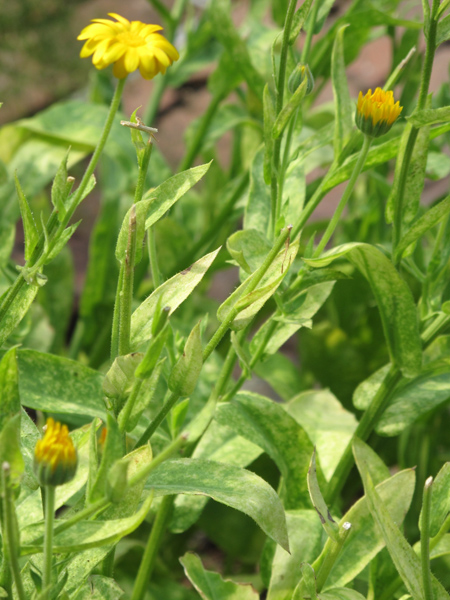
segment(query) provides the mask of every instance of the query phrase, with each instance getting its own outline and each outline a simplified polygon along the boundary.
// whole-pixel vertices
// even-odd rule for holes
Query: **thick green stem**
[[[349,181],[336,210],[319,244],[314,253],[314,258],[319,257],[333,234],[340,220],[343,211],[350,197],[357,179],[363,168],[373,139],[365,135],[364,137],[363,145]]]
[[[45,488],[45,522],[44,545],[43,570],[42,589],[42,599],[46,600],[50,598],[52,569],[52,558],[53,536],[54,519],[55,509],[55,487],[48,484]]]
[[[425,483],[423,497],[421,520],[421,555],[422,577],[422,583],[424,596],[424,600],[433,600],[434,596],[433,595],[430,562],[430,529],[431,507],[431,498],[433,478],[429,477]]]
[[[321,556],[314,562],[312,566],[316,572],[316,580],[317,592],[320,593],[331,571],[331,570],[337,559],[351,528],[351,523],[345,522],[339,530],[339,537],[338,541],[335,541],[330,538],[328,538]]]
[[[8,568],[7,561],[9,564],[19,600],[26,600],[26,596],[22,580],[18,558],[19,552],[16,530],[17,525],[13,499],[11,491],[10,476],[10,464],[4,461],[2,468],[3,505],[2,525],[4,541],[4,546],[7,551],[3,558],[6,568]]]
[[[394,252],[401,238],[402,230],[403,208],[406,184],[409,172],[409,167],[418,133],[418,129],[413,127],[409,134],[401,167],[399,179],[398,191],[394,206],[393,231],[393,248]],[[428,30],[426,50],[422,74],[418,101],[416,110],[421,110],[425,108],[436,47],[437,22],[437,15],[439,7],[439,0],[433,0]],[[400,255],[395,263],[398,265],[401,259]]]
[[[175,496],[164,496],[156,516],[145,550],[139,569],[132,594],[131,600],[141,600],[145,597],[145,592],[156,562],[157,556],[161,543],[172,509]]]
[[[130,351],[130,342],[131,320],[133,291],[135,259],[136,253],[136,231],[137,227],[135,206],[133,206],[130,213],[128,243],[123,268],[123,279],[119,278],[119,285],[121,282],[121,289],[119,295],[119,317],[118,340],[118,351],[119,355],[127,355]]]

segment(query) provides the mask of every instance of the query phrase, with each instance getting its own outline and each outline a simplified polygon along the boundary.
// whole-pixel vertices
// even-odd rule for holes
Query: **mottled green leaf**
[[[186,342],[182,355],[172,369],[168,383],[169,389],[180,396],[189,396],[194,392],[203,363],[202,346],[200,330],[200,321],[192,330]]]
[[[437,109],[427,108],[414,112],[411,116],[407,117],[408,122],[412,124],[413,126],[418,128],[435,124],[448,122],[450,118],[450,106],[445,106]]]
[[[450,15],[447,15],[438,23],[436,37],[436,46],[437,46],[446,41],[450,38]]]
[[[186,575],[200,595],[205,600],[258,600],[259,596],[255,590],[248,584],[239,584],[229,580],[224,580],[219,573],[209,571],[204,568],[200,559],[196,554],[189,552],[179,559],[185,571]]]
[[[355,590],[347,588],[336,588],[328,590],[326,592],[320,595],[321,600],[364,600],[365,597]]]
[[[0,404],[1,408],[0,415],[0,431],[2,430],[5,423],[13,416],[21,412],[21,408],[18,383],[17,350],[15,347],[5,353],[0,363]]]
[[[295,396],[282,406],[304,429],[315,446],[322,471],[328,481],[333,473],[356,428],[357,424],[355,416],[346,410],[329,390],[310,390]]]
[[[207,163],[179,173],[171,177],[155,189],[149,191],[144,195],[143,199],[134,206],[136,213],[137,228],[136,237],[136,262],[140,261],[142,254],[142,248],[146,230],[153,225],[189,190],[203,177],[210,167],[211,163]],[[130,214],[133,207],[131,207],[125,215],[118,237],[116,251],[116,259],[123,262],[126,252]]]
[[[298,10],[295,13],[292,22],[291,26],[291,30],[289,38],[289,44],[292,45],[294,44],[301,31],[308,16],[308,14],[312,4],[312,0],[305,0]]]
[[[286,509],[310,508],[310,503],[306,479],[308,471],[308,466],[313,447],[306,433],[296,421],[284,411],[280,405],[262,396],[246,392],[241,392],[230,402],[220,404],[217,408],[215,417],[221,425],[227,425],[243,437],[262,448],[276,463],[283,477],[283,491],[281,495]]]
[[[264,163],[265,147],[261,147],[255,154],[251,165],[250,174],[250,182],[248,200],[245,210],[243,223],[244,229],[257,229],[263,236],[267,235],[269,225],[271,210],[271,204],[270,189],[265,182],[264,173]]]
[[[308,488],[312,503],[319,517],[321,523],[328,536],[335,541],[338,542],[339,538],[339,528],[336,522],[333,518],[328,508],[322,495],[317,477],[317,472],[315,454],[315,450],[314,448],[308,471],[307,478]]]
[[[137,347],[149,340],[152,334],[151,327],[155,312],[159,302],[163,307],[170,306],[170,311],[169,315],[173,313],[184,300],[190,295],[194,288],[198,285],[216,257],[221,247],[208,254],[183,271],[174,276],[156,289],[135,311],[132,316],[131,323],[131,343],[133,347]]]
[[[279,138],[293,116],[295,111],[300,107],[301,103],[307,92],[308,80],[305,76],[304,80],[301,84],[295,91],[289,100],[283,107],[277,117],[272,130],[272,135],[273,139]]]
[[[358,455],[357,448],[354,448],[356,462],[362,478],[368,506],[374,520],[382,534],[391,557],[407,589],[415,600],[424,600],[421,576],[421,561],[403,535],[392,517],[387,507],[378,494],[374,486],[363,459]],[[431,573],[432,587],[435,600],[448,600],[449,596],[438,580]]]
[[[21,413],[19,412],[5,421],[0,432],[0,449],[1,463],[6,462],[10,465],[10,479],[11,483],[14,487],[18,485],[22,474],[24,470],[24,461],[21,452],[20,442],[21,428]],[[0,485],[0,490],[3,490],[3,476]]]
[[[268,185],[270,185],[272,176],[272,165],[274,140],[272,136],[272,132],[276,117],[275,103],[270,89],[268,84],[265,85],[263,96],[264,133],[264,182]]]
[[[84,584],[72,598],[74,600],[120,600],[125,597],[125,593],[113,579],[102,575],[92,575],[89,579],[87,583]]]
[[[430,513],[430,536],[433,537],[438,533],[443,523],[450,511],[450,496],[449,492],[450,488],[450,462],[446,462],[435,477],[432,488],[431,506]]]
[[[250,274],[254,272],[262,263],[267,254],[270,250],[271,246],[266,237],[260,231],[253,229],[245,229],[236,232],[229,237],[227,241],[227,249],[233,258],[239,265],[245,271]]]
[[[418,318],[414,301],[410,290],[389,259],[377,248],[368,244],[358,243],[349,243],[338,247],[324,254],[318,259],[304,259],[311,266],[319,267],[326,266],[337,258],[346,256],[368,281],[376,299],[382,322],[385,336],[392,362],[400,368],[406,377],[412,377],[420,371],[422,358],[421,342],[418,325]]]
[[[23,318],[28,311],[39,290],[39,285],[35,283],[27,284],[25,281],[15,297],[14,301],[5,314],[0,325],[0,348]]]
[[[29,260],[39,238],[39,233],[34,218],[27,200],[18,180],[17,174],[15,174],[15,182],[22,220],[25,242],[25,261]]]
[[[103,375],[79,363],[63,357],[59,357],[30,350],[18,350],[19,378],[19,387],[22,405],[46,412],[78,414],[105,419],[106,414],[102,388]]]
[[[182,459],[167,461],[150,474],[145,487],[154,490],[155,495],[186,494],[203,494],[209,496],[215,500],[238,510],[252,517],[265,533],[284,548],[289,549],[284,511],[280,500],[273,488],[262,479],[249,471],[233,466],[200,459]]]

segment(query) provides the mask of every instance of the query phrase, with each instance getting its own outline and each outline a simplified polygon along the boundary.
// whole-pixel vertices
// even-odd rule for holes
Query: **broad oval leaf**
[[[165,462],[151,473],[145,488],[154,490],[155,496],[175,494],[201,494],[209,496],[215,500],[238,510],[253,518],[265,533],[284,548],[289,550],[289,546],[284,512],[281,500],[271,486],[261,478],[247,470],[225,464],[199,459],[181,459]]]

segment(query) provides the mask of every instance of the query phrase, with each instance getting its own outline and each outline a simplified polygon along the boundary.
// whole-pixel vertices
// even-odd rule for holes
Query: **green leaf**
[[[357,448],[358,453],[360,457],[365,463],[375,486],[384,481],[390,477],[390,472],[388,468],[372,448],[357,437],[353,438],[353,446]]]
[[[440,470],[434,480],[432,490],[431,507],[430,512],[431,516],[430,521],[430,537],[434,537],[439,531],[448,514],[450,513],[450,497],[449,493],[450,485],[450,462],[446,462]]]
[[[398,260],[409,247],[416,242],[430,229],[437,225],[450,211],[450,196],[447,197],[427,211],[424,215],[417,220],[413,224],[407,232],[401,239],[395,251],[395,259]]]
[[[21,186],[16,173],[15,176],[15,182],[22,220],[24,232],[25,244],[25,261],[29,260],[39,238],[39,235],[36,224],[29,205]]]
[[[95,548],[87,550],[71,555],[71,558],[67,561],[66,566],[69,576],[64,590],[70,595],[82,589],[87,578],[90,574],[108,554],[111,550],[111,546],[102,546],[104,547]]]
[[[346,256],[368,281],[371,287],[377,302],[392,363],[398,366],[402,371],[405,377],[412,377],[420,371],[422,358],[421,342],[418,325],[418,318],[414,301],[410,290],[389,259],[379,250],[373,246],[361,243],[348,243],[323,254],[321,258],[315,259],[304,259],[310,266],[319,267],[326,266],[337,258]]]
[[[355,590],[347,588],[334,588],[320,595],[321,600],[363,600],[366,598]]]
[[[450,118],[450,106],[446,106],[439,108],[435,109],[427,108],[415,112],[407,118],[408,122],[412,125],[417,128],[428,126],[440,123],[447,123]]]
[[[206,255],[185,270],[176,275],[157,288],[136,310],[132,315],[131,324],[131,343],[133,347],[137,347],[149,340],[152,334],[151,327],[156,308],[162,296],[161,306],[170,306],[169,317],[186,298],[190,295],[194,288],[198,285],[216,257],[221,247]]]
[[[353,394],[353,403],[356,408],[360,410],[366,410],[370,404],[372,399],[377,392],[383,381],[391,368],[391,364],[388,363],[376,371],[369,377],[358,385]]]
[[[334,42],[331,63],[331,73],[335,106],[334,154],[336,159],[341,153],[343,148],[349,140],[354,127],[353,122],[354,106],[350,98],[346,73],[346,67],[344,57],[344,33],[348,25],[344,25],[338,31]]]
[[[65,358],[29,350],[18,350],[19,388],[22,405],[49,413],[76,414],[94,417],[106,418],[102,387],[103,375],[75,361]]]
[[[169,389],[180,396],[189,396],[194,392],[203,363],[201,335],[200,332],[200,321],[192,330],[186,342],[182,355],[172,369],[168,383]]]
[[[227,241],[227,249],[234,260],[239,263],[240,267],[250,274],[254,272],[263,262],[271,248],[270,244],[265,236],[257,230],[253,229],[245,229],[236,232],[229,237]]]
[[[250,464],[262,453],[262,449],[234,432],[230,427],[221,425],[214,419],[197,445],[193,454],[194,459],[203,458],[244,468]],[[174,510],[170,528],[174,533],[181,533],[187,529],[196,522],[208,500],[207,496],[181,494],[175,499]]]
[[[339,527],[332,517],[323,497],[318,482],[315,455],[315,449],[314,449],[308,471],[307,478],[308,488],[312,503],[320,519],[322,525],[328,536],[336,542],[339,540]]]
[[[72,598],[72,600],[120,600],[125,597],[125,593],[113,579],[102,575],[92,575],[89,579],[87,583],[84,584]]]
[[[292,361],[280,353],[276,353],[265,358],[264,362],[259,362],[254,369],[255,373],[266,381],[281,398],[287,401],[297,394],[299,389],[301,389],[303,382],[299,372],[298,366],[294,365]]]
[[[137,227],[136,236],[136,263],[140,262],[142,255],[142,248],[146,230],[156,223],[176,202],[200,180],[208,170],[211,164],[211,162],[179,173],[171,177],[155,189],[148,191],[144,196],[142,200],[135,205]],[[125,259],[128,237],[128,232],[130,215],[133,208],[132,206],[127,212],[123,220],[118,237],[116,249],[116,259],[121,262]]]
[[[24,470],[24,461],[21,452],[20,442],[21,430],[21,413],[19,412],[5,421],[0,432],[0,450],[1,462],[7,462],[10,466],[10,479],[11,483],[14,487],[18,485],[22,474]],[[3,487],[3,477],[0,486],[0,491]]]
[[[382,534],[391,557],[407,589],[414,599],[424,600],[421,577],[421,561],[402,534],[387,508],[378,495],[364,461],[358,453],[358,449],[354,446],[355,460],[363,481],[368,506],[374,520]],[[437,579],[431,574],[433,591],[435,600],[448,600],[449,596]]]
[[[63,231],[56,241],[51,245],[50,251],[46,257],[45,264],[51,262],[61,251],[66,245],[80,224],[81,220],[76,223],[71,225],[65,229]]]
[[[249,471],[234,466],[201,459],[179,459],[165,462],[151,473],[145,488],[154,490],[155,496],[173,494],[203,494],[209,496],[215,500],[243,512],[253,518],[262,530],[285,549],[289,549],[284,511],[280,500],[273,488],[262,479]]]
[[[333,281],[313,286],[298,296],[295,300],[283,306],[283,315],[273,318],[276,322],[276,327],[270,337],[265,349],[265,354],[274,354],[286,342],[302,327],[312,328],[312,318],[323,305],[331,293],[334,284]],[[250,348],[252,353],[255,353],[261,342],[265,339],[268,329],[272,329],[273,321],[268,319],[260,328],[251,340]]]
[[[116,357],[113,363],[106,374],[103,381],[103,390],[106,397],[111,400],[116,416],[120,412],[129,396],[135,380],[135,372],[141,362],[143,357],[142,353],[136,352],[129,354]]]
[[[255,590],[248,584],[239,584],[229,580],[224,580],[219,573],[205,570],[199,557],[192,552],[188,552],[179,559],[185,571],[186,575],[200,595],[205,600],[258,600],[259,596]]]
[[[215,417],[219,424],[227,425],[241,436],[262,448],[276,463],[283,477],[283,491],[281,495],[286,509],[310,508],[308,489],[306,481],[309,460],[313,447],[306,433],[296,421],[284,411],[280,405],[262,396],[246,392],[241,392],[230,402],[221,404],[217,407]]]
[[[66,214],[66,208],[65,204],[71,189],[73,182],[68,182],[67,163],[69,153],[69,149],[61,163],[54,179],[51,191],[51,200],[53,205],[58,213],[58,220],[61,222],[64,218]]]
[[[437,46],[446,41],[450,38],[450,15],[445,17],[438,23],[436,35],[436,46]]]
[[[255,153],[251,166],[250,173],[250,181],[248,199],[245,210],[243,226],[245,230],[250,229],[254,229],[260,232],[264,236],[266,236],[268,229],[271,211],[271,206],[270,189],[266,183],[265,178],[265,145]]]
[[[33,282],[28,284],[24,282],[24,283],[15,297],[14,301],[3,318],[0,330],[0,348],[23,318],[28,311],[39,290],[39,285]]]
[[[356,428],[357,424],[355,416],[344,408],[331,392],[327,390],[311,390],[299,394],[295,396],[282,406],[304,429],[316,448],[320,463],[321,469],[326,479],[330,479]]]
[[[256,272],[247,278],[225,301],[219,308],[217,313],[218,319],[222,322],[227,318],[231,310],[235,307],[239,307],[240,311],[234,320],[232,326],[235,329],[242,329],[253,317],[261,308],[269,298],[273,295],[288,271],[290,266],[294,260],[298,250],[298,241],[288,247],[287,252],[284,248],[273,261],[254,291],[249,294],[245,292],[253,278],[259,274]]]
[[[153,497],[149,495],[137,513],[130,517],[119,519],[100,521],[80,521],[67,530],[55,535],[53,545],[53,553],[79,552],[87,549],[118,542],[123,537],[133,532],[144,520],[152,503]],[[21,552],[22,556],[42,551],[42,546],[34,541],[43,537],[44,527],[44,522],[31,524],[21,531]]]
[[[418,134],[411,158],[404,190],[404,196],[402,215],[402,222],[406,224],[411,222],[415,218],[420,204],[420,200],[424,186],[430,135],[430,126],[425,126],[420,129]],[[412,126],[408,122],[401,139],[401,143],[395,169],[394,180],[386,206],[386,219],[389,223],[393,222],[395,207],[399,192],[401,170]],[[427,100],[427,105],[431,104],[431,96]]]
[[[291,26],[291,30],[289,38],[289,45],[293,45],[298,37],[301,31],[308,16],[309,11],[312,4],[312,0],[305,0],[302,5],[295,13],[292,22]]]
[[[275,139],[279,138],[288,124],[294,113],[299,107],[306,94],[308,83],[306,76],[304,80],[296,90],[289,100],[283,107],[277,117],[272,130],[272,138]]]
[[[314,510],[299,510],[297,511],[287,511],[286,516],[291,552],[290,554],[280,547],[276,547],[271,567],[271,577],[268,591],[267,600],[291,600],[292,594],[302,575],[302,563],[311,562],[319,555],[323,545],[323,530]]]
[[[395,436],[422,417],[450,400],[450,374],[448,364],[438,368],[431,363],[421,375],[396,390],[388,407],[375,428],[380,435]]]
[[[18,383],[17,350],[15,347],[5,353],[0,363],[0,404],[1,408],[0,415],[0,431],[2,431],[4,425],[10,418],[21,412],[21,408]]]
[[[209,13],[214,33],[217,38],[226,49],[230,55],[235,65],[235,67],[242,75],[250,88],[255,94],[257,98],[261,98],[263,93],[264,81],[263,77],[256,69],[251,61],[246,43],[239,35],[237,30],[231,18],[231,9],[229,0],[213,0],[210,6]]]
[[[341,522],[350,522],[352,526],[349,534],[326,582],[324,590],[331,588],[344,586],[350,583],[373,559],[384,546],[385,542],[383,536],[370,512],[367,497],[365,496],[355,503],[343,517]],[[415,484],[415,472],[411,469],[407,469],[396,474],[377,485],[376,489],[379,496],[385,504],[392,518],[397,524],[401,524],[410,506],[413,496]]]

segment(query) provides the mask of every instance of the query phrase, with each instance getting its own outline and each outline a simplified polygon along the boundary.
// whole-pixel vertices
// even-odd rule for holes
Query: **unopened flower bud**
[[[77,453],[69,433],[67,426],[55,421],[51,417],[47,421],[44,437],[36,443],[34,457],[34,471],[41,486],[48,485],[56,486],[64,484],[68,482],[74,477],[77,466]]]
[[[388,132],[399,116],[403,108],[399,105],[399,101],[394,102],[393,91],[385,91],[378,87],[373,94],[371,89],[363,96],[362,91],[359,94],[356,111],[355,121],[358,128],[365,134],[371,137],[378,137]]]
[[[310,94],[314,87],[314,79],[310,69],[308,65],[298,64],[294,69],[291,74],[288,81],[288,87],[289,91],[293,94],[303,82],[306,78],[308,83],[307,84],[306,95]]]

